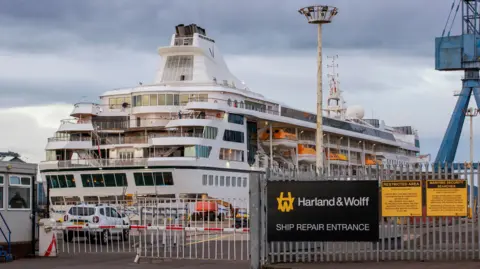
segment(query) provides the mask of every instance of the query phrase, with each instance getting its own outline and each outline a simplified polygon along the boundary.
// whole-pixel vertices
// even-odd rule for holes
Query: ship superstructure
[[[199,25],[178,25],[169,45],[158,49],[161,59],[159,69],[152,84],[105,92],[98,103],[75,103],[70,119],[63,120],[57,132],[48,141],[46,148],[46,159],[40,166],[42,176],[50,186],[50,195],[52,203],[77,202],[101,202],[105,200],[122,200],[126,197],[144,196],[174,198],[198,197],[203,195],[225,198],[248,198],[248,179],[252,172],[264,172],[267,167],[278,168],[311,169],[315,164],[315,139],[316,115],[266,98],[262,95],[252,91],[230,72],[215,41]],[[344,102],[334,71],[327,108],[324,115],[324,130],[325,164],[330,174],[353,175],[366,166],[389,163],[394,164],[424,162],[418,155],[420,150],[418,135],[411,126],[389,127],[380,119],[364,119],[364,109],[358,106],[344,107]]]

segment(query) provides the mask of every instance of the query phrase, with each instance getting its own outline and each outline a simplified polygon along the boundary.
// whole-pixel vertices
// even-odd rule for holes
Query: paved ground
[[[91,254],[83,254],[69,257],[65,256],[54,258],[47,258],[25,259],[19,260],[6,264],[0,264],[0,268],[5,269],[78,269],[82,268],[97,269],[141,268],[144,269],[154,268],[199,269],[203,268],[214,269],[245,269],[249,268],[249,261],[226,261],[204,260],[183,260],[167,259],[155,261],[144,261],[137,264],[133,263],[134,256],[126,253],[122,254],[116,254],[95,253]],[[449,269],[453,268],[472,269],[480,268],[480,262],[385,262],[381,263],[334,263],[312,264],[293,264],[272,266],[267,268],[271,268],[312,269],[316,268],[329,269],[357,269],[361,268],[378,269]]]
[[[81,269],[85,268],[92,269],[108,269],[149,268],[167,268],[190,269],[208,268],[209,269],[245,269],[249,268],[248,261],[238,261],[234,262],[230,261],[193,260],[174,260],[152,261],[152,263],[142,262],[138,264],[133,263],[134,255],[130,254],[99,254],[85,254],[69,257],[66,256],[54,258],[47,258],[25,259],[19,260],[6,264],[1,264],[0,268],[5,269]]]
[[[315,269],[319,268],[326,269],[359,269],[363,268],[374,269],[451,269],[455,268],[468,269],[475,269],[480,268],[480,262],[382,262],[377,263],[334,263],[312,264],[297,264],[279,265],[267,267],[264,269]]]

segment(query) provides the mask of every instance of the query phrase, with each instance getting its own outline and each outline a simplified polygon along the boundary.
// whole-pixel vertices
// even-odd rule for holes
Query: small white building
[[[17,259],[35,253],[35,233],[36,225],[34,215],[35,217],[36,199],[35,186],[37,171],[37,164],[24,163],[19,156],[8,156],[9,153],[4,153],[0,152],[0,229],[5,235],[0,232],[0,244],[6,251],[8,248],[8,240],[10,240],[12,253]]]

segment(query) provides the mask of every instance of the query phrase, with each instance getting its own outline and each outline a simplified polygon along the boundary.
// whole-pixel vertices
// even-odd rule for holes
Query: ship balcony
[[[148,144],[148,136],[143,135],[139,136],[121,136],[111,135],[113,136],[103,137],[99,139],[94,139],[93,141],[93,145],[107,146],[112,145],[137,144]]]
[[[46,148],[46,150],[67,149],[88,149],[92,148],[92,139],[89,137],[50,137],[52,138],[48,138],[48,142]]]
[[[258,106],[254,106],[246,104],[242,101],[239,102],[235,100],[227,100],[216,98],[209,98],[206,100],[191,100],[186,104],[185,109],[194,110],[206,110],[223,111],[227,111],[231,110],[233,112],[237,113],[241,113],[242,110],[245,111],[244,114],[251,114],[253,115],[257,113],[263,113],[271,115],[279,115],[279,109],[268,109],[265,107]],[[247,113],[249,112],[255,112],[253,113]]]
[[[57,162],[57,168],[78,168],[99,167],[97,168],[106,167],[117,167],[122,168],[120,167],[144,166],[142,167],[148,166],[148,158],[133,158],[129,159],[85,159],[65,160]],[[49,164],[49,169],[53,169],[50,167],[53,165]]]
[[[58,132],[89,132],[93,131],[93,126],[91,120],[73,119],[67,119],[61,121],[61,124],[58,130]]]
[[[129,107],[124,107],[121,105],[109,105],[105,104],[85,103],[78,103],[74,105],[74,108],[70,115],[70,116],[75,117],[79,117],[83,115],[90,115],[88,116],[103,114],[101,115],[118,116],[127,116],[130,109]]]
[[[201,132],[197,133],[183,132],[168,132],[170,133],[158,134],[150,134],[148,141],[150,145],[188,145],[205,144],[205,138],[210,140],[209,135],[205,135]]]
[[[169,128],[179,127],[200,126],[205,126],[218,127],[224,119],[223,118],[223,113],[219,113],[216,116],[206,115],[198,117],[192,116],[186,116],[182,115],[182,118],[177,117],[176,119],[169,121],[167,125],[164,127]]]

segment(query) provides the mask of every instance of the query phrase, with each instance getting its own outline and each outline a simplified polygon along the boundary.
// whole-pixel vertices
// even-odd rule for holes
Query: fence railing
[[[103,203],[96,206],[111,208],[112,215],[109,221],[94,221],[94,216],[84,216],[89,214],[87,208],[81,204],[71,205],[59,204],[51,205],[64,214],[50,214],[50,218],[57,220],[53,230],[58,240],[57,247],[59,254],[66,253],[72,254],[91,253],[113,253],[124,252],[136,254],[136,263],[141,259],[204,259],[227,260],[249,260],[249,225],[248,198],[217,198],[203,197],[194,197],[181,199],[157,198],[136,198],[134,204],[129,205]]]
[[[478,260],[480,256],[480,224],[478,212],[480,199],[478,193],[478,188],[480,181],[480,175],[477,169],[479,164],[424,164],[420,163],[409,165],[385,165],[373,167],[362,167],[356,175],[330,175],[327,169],[320,171],[311,170],[307,171],[291,170],[286,169],[268,170],[266,177],[259,176],[259,184],[251,184],[250,188],[251,194],[250,203],[259,204],[255,209],[251,209],[252,219],[252,227],[258,224],[258,229],[252,230],[252,246],[258,243],[259,249],[252,250],[252,266],[281,263],[303,263],[377,261],[395,261],[399,260],[418,261],[447,260]],[[267,213],[263,209],[273,210],[273,206],[267,204],[268,182],[283,181],[366,181],[378,181],[379,191],[379,241],[373,242],[292,242],[288,241],[280,242],[267,242]],[[421,182],[421,198],[422,214],[418,216],[382,216],[382,182],[396,181],[417,180]],[[464,180],[465,193],[455,198],[457,203],[460,198],[466,204],[465,215],[456,216],[448,214],[439,216],[427,215],[430,202],[433,196],[427,196],[427,180]],[[311,216],[318,219],[319,223],[323,223],[321,216]],[[343,214],[339,208],[338,215]],[[297,190],[296,195],[301,195]],[[447,192],[454,190],[450,188]]]

